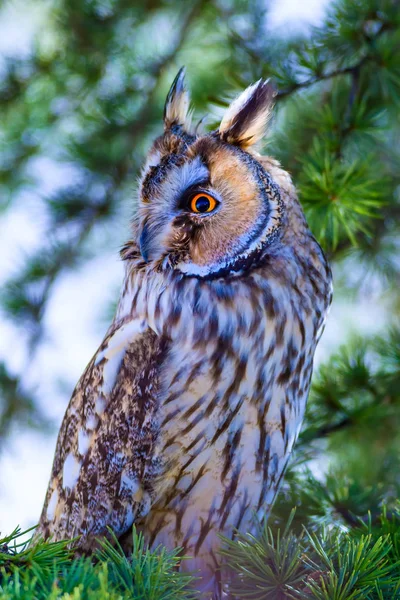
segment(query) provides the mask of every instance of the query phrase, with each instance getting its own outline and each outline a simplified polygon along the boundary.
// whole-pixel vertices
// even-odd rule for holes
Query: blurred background
[[[196,118],[206,116],[205,128],[215,127],[227,101],[259,77],[272,77],[278,89],[277,104],[266,149],[292,173],[313,231],[332,259],[335,281],[334,305],[317,356],[318,372],[302,441],[305,450],[296,464],[307,462],[322,479],[330,468],[341,468],[349,458],[347,477],[355,479],[350,457],[367,468],[357,481],[362,488],[372,458],[365,448],[375,447],[374,482],[386,468],[391,491],[397,484],[396,461],[400,353],[398,349],[399,269],[399,190],[400,168],[399,129],[400,63],[393,50],[400,45],[398,10],[394,1],[266,0],[194,0],[184,3],[173,0],[130,1],[124,0],[5,0],[0,7],[0,532],[32,525],[38,520],[50,471],[58,428],[75,384],[96,349],[112,317],[122,277],[119,249],[128,237],[137,175],[150,140],[161,132],[164,98],[179,67],[186,64]],[[349,453],[348,438],[360,444]]]

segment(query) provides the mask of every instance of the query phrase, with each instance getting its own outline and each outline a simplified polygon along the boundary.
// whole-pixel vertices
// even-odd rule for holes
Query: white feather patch
[[[85,430],[81,429],[80,429],[78,433],[78,450],[80,455],[84,456],[87,452],[89,448],[90,444],[90,437]]]
[[[137,335],[143,333],[146,328],[146,320],[135,319],[123,325],[118,329],[116,331],[107,342],[107,346],[100,352],[98,354],[95,361],[95,365],[99,364],[104,358],[109,359],[116,355],[122,349],[129,345]]]
[[[121,477],[120,486],[120,493],[124,488],[124,490],[128,490],[132,495],[133,496],[137,493],[140,488],[139,480],[135,477],[130,476],[128,473],[123,473]]]
[[[95,429],[99,421],[98,417],[94,414],[91,414],[87,417],[86,424],[87,429],[91,430]]]
[[[58,493],[57,489],[53,490],[53,491],[48,504],[46,515],[48,520],[51,521],[54,519],[55,515],[56,508],[58,501]]]
[[[105,358],[105,362],[103,368],[103,383],[101,389],[102,394],[107,395],[111,392],[115,384],[118,374],[126,349],[134,340],[137,336],[144,332],[147,326],[146,320],[141,319],[134,319],[120,327],[111,337],[108,341],[107,346],[96,356],[95,365],[97,365]]]
[[[101,415],[104,411],[106,406],[106,402],[104,398],[100,396],[96,399],[95,406],[95,408],[96,414]]]
[[[103,382],[101,387],[101,391],[104,395],[108,395],[113,390],[123,358],[125,351],[125,346],[118,351],[114,353],[111,358],[107,359],[104,364],[103,371]]]
[[[63,467],[63,487],[72,490],[78,479],[81,466],[81,463],[70,453],[65,460]]]

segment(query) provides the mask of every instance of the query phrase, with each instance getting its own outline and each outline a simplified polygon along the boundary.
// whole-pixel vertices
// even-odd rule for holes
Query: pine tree
[[[281,491],[268,524],[260,523],[259,534],[226,541],[225,562],[233,570],[232,588],[239,598],[267,599],[378,600],[400,598],[400,328],[399,315],[400,53],[400,8],[397,0],[338,0],[330,6],[324,22],[308,34],[285,36],[269,27],[264,2],[207,2],[199,0],[185,4],[158,0],[148,3],[59,0],[46,15],[46,31],[36,39],[34,52],[28,59],[7,58],[0,73],[1,175],[0,185],[3,211],[11,210],[21,189],[36,186],[28,168],[36,156],[48,156],[74,165],[82,175],[73,186],[67,183],[54,194],[39,199],[48,227],[42,245],[4,286],[1,296],[1,312],[24,337],[29,354],[37,351],[46,332],[44,324],[49,299],[60,276],[101,252],[100,233],[116,222],[129,201],[132,180],[139,167],[147,145],[157,128],[168,83],[179,65],[186,63],[197,113],[205,113],[211,105],[226,104],[227,87],[232,96],[260,77],[271,78],[277,87],[276,112],[266,149],[291,172],[312,230],[329,256],[334,269],[335,303],[351,302],[358,320],[357,302],[361,301],[384,325],[380,334],[342,332],[342,344],[315,372],[305,423]],[[0,541],[1,598],[190,598],[184,589],[188,581],[173,572],[176,554],[145,552],[138,536],[132,558],[123,557],[118,548],[105,544],[96,565],[83,560],[74,561],[64,544],[40,544],[36,549],[14,546],[18,531]],[[0,366],[0,443],[4,443],[14,423],[37,427],[48,425],[22,373],[13,373],[6,359]]]

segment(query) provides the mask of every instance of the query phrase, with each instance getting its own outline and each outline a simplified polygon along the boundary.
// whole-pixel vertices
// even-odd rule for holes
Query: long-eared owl
[[[188,122],[189,99],[181,69],[167,97],[164,114],[164,132],[151,147],[141,177],[131,239],[121,252],[127,270],[115,318],[74,391],[59,433],[50,482],[37,534],[57,540],[78,536],[77,550],[89,553],[110,528],[121,539],[135,524],[144,534],[149,546],[183,547],[185,569],[200,572],[203,598],[220,598],[221,578],[218,572],[220,533],[231,537],[234,530],[251,531],[255,514],[265,516],[273,503],[302,422],[311,379],[314,352],[323,328],[331,297],[331,273],[322,250],[310,232],[290,178],[275,159],[260,155],[254,147],[264,134],[271,111],[274,93],[272,87],[262,80],[247,88],[228,108],[218,129],[203,135],[192,134]]]

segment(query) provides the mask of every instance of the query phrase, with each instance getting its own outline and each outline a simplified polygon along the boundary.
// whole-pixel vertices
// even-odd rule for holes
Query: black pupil
[[[195,205],[196,209],[199,213],[203,213],[207,212],[210,208],[210,200],[205,196],[201,196],[196,200]]]

